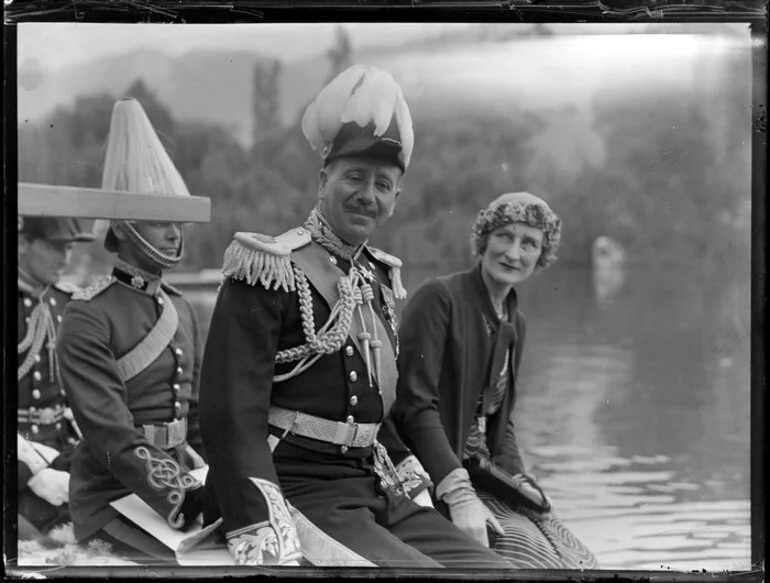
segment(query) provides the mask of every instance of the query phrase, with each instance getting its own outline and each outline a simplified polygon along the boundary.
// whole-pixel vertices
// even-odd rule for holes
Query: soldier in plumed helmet
[[[61,383],[55,349],[57,333],[64,309],[77,287],[60,280],[77,242],[93,242],[92,221],[74,218],[19,216],[18,263],[18,357],[18,494],[19,538],[24,539],[47,533],[51,528],[69,521],[68,504],[69,469],[74,448],[78,440],[77,428],[72,423],[67,399]]]
[[[202,341],[195,311],[182,294],[164,280],[163,275],[183,258],[184,244],[182,224],[174,222],[111,220],[104,243],[107,250],[118,254],[111,274],[98,277],[87,289],[75,294],[64,316],[57,346],[64,385],[70,397],[74,416],[83,434],[83,444],[75,453],[71,473],[71,511],[76,539],[83,544],[97,539],[111,545],[114,553],[140,563],[176,560],[171,550],[118,513],[109,503],[133,493],[163,517],[172,529],[187,530],[202,513],[202,484],[189,472],[204,465],[197,413],[199,367],[202,355]],[[105,159],[102,188],[106,191],[123,192],[140,200],[145,195],[166,195],[170,204],[182,206],[191,196],[138,101],[124,98],[114,105]]]
[[[208,468],[203,521],[212,525],[219,521],[229,549],[239,565],[299,565],[304,552],[292,516],[295,509],[330,536],[375,565],[391,567],[508,567],[505,562],[438,514],[430,504],[428,475],[397,435],[387,416],[395,396],[398,345],[395,301],[406,296],[400,278],[400,260],[369,245],[369,237],[393,214],[403,174],[409,165],[414,139],[410,113],[400,87],[386,71],[356,64],[327,84],[304,114],[301,128],[313,148],[321,152],[324,164],[320,172],[319,201],[304,224],[276,237],[238,232],[224,255],[224,279],[212,318],[201,373],[201,429]]]

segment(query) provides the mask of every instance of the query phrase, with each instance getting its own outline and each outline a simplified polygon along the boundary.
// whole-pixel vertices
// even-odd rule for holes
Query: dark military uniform
[[[40,289],[35,289],[19,279],[18,290],[18,335],[20,347],[19,360],[21,377],[18,381],[18,432],[24,439],[50,447],[60,453],[50,464],[44,459],[43,465],[68,473],[77,435],[68,419],[68,404],[59,377],[55,353],[49,343],[55,341],[55,332],[61,320],[64,309],[75,289],[65,284],[58,284]],[[69,520],[67,505],[55,506],[37,496],[28,485],[34,471],[20,458],[18,464],[18,513],[43,533]],[[49,326],[54,337],[47,336]],[[40,334],[40,341],[34,338]]]
[[[114,524],[117,514],[109,502],[134,493],[167,520],[172,527],[180,529],[186,517],[182,516],[187,493],[201,485],[188,473],[201,447],[197,410],[198,376],[202,346],[195,314],[189,302],[175,289],[119,261],[111,275],[100,278],[85,291],[74,295],[61,324],[58,347],[62,376],[75,418],[83,434],[83,443],[76,451],[71,469],[70,504],[76,538],[82,542]],[[154,334],[165,325],[166,336]],[[176,313],[176,324],[168,319]]]
[[[373,289],[372,312],[354,310],[351,319],[376,317],[380,324],[379,342],[389,345],[378,354],[362,349],[362,340],[377,345],[372,324],[361,333],[326,325],[333,313],[344,313],[345,307],[330,301],[330,290],[339,289],[341,299],[347,295],[339,280],[351,273],[351,261],[324,249],[302,227],[279,237],[277,243],[293,249],[290,261],[295,277],[295,289],[279,289],[279,281],[245,275],[254,265],[269,262],[264,256],[242,270],[230,270],[226,253],[225,273],[230,275],[221,288],[209,330],[201,382],[201,426],[209,467],[204,518],[209,523],[222,516],[231,551],[239,562],[250,564],[280,563],[297,556],[297,544],[282,506],[284,497],[318,527],[356,553],[380,566],[416,566],[467,565],[508,567],[503,561],[452,525],[431,508],[420,507],[409,499],[430,485],[426,475],[385,418],[395,395],[395,379],[382,378],[388,366],[396,367],[394,353],[398,350],[390,262],[385,254],[365,247],[354,261]],[[291,374],[298,362],[290,359],[291,351],[314,335],[320,345],[325,332],[341,336],[298,374]],[[236,255],[244,251],[236,240],[228,251]],[[391,452],[383,458],[374,437]],[[312,324],[308,326],[306,312],[312,307]]]

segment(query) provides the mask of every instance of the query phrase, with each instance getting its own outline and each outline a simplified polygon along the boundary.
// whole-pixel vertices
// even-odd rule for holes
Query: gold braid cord
[[[135,449],[135,454],[139,459],[144,461],[147,469],[147,481],[151,488],[157,491],[169,490],[166,499],[172,505],[172,509],[167,518],[168,524],[174,528],[181,528],[184,523],[184,517],[178,514],[184,501],[186,491],[200,485],[198,481],[190,475],[183,472],[181,466],[169,457],[154,457],[147,446],[140,446]]]
[[[331,315],[324,325],[316,333],[310,286],[306,276],[296,265],[291,264],[299,300],[302,325],[306,340],[305,344],[280,351],[276,355],[276,363],[285,363],[300,361],[294,369],[288,373],[274,376],[274,382],[281,382],[299,374],[314,364],[317,359],[324,354],[331,354],[339,350],[345,342],[348,336],[355,307],[362,301],[360,292],[356,286],[358,273],[352,270],[350,275],[341,277],[337,283],[339,299],[332,308]]]
[[[18,354],[20,355],[28,350],[26,357],[18,369],[18,381],[20,381],[28,374],[41,350],[44,342],[48,339],[46,346],[48,350],[49,356],[50,382],[55,382],[55,374],[58,369],[55,350],[56,338],[56,330],[52,314],[49,307],[41,297],[38,304],[32,311],[26,335],[18,345]]]

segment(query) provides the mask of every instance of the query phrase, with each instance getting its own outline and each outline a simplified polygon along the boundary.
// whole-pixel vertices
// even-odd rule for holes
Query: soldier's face
[[[181,243],[182,232],[180,223],[164,222],[153,222],[139,221],[132,224],[135,230],[153,247],[164,255],[174,257],[178,255]],[[130,263],[148,271],[157,271],[157,266],[129,242],[128,235],[120,228],[114,230],[115,234],[122,243],[119,255]]]
[[[381,161],[367,158],[342,158],[333,162],[321,170],[319,191],[321,211],[334,229],[336,234],[346,242],[354,245],[366,241],[375,230],[392,216],[397,199],[400,194],[399,181],[402,172],[398,167]]]
[[[49,241],[42,239],[29,240],[23,236],[19,236],[19,267],[36,281],[44,285],[52,285],[58,282],[70,260],[74,243],[70,242]]]

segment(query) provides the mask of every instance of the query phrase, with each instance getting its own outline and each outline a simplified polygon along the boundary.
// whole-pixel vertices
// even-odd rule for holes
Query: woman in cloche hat
[[[550,502],[527,472],[518,447],[511,414],[516,400],[516,378],[522,354],[526,329],[524,315],[518,310],[515,286],[555,262],[560,240],[561,220],[542,199],[523,191],[501,195],[480,212],[472,230],[471,248],[478,261],[470,270],[431,280],[418,290],[404,311],[400,332],[399,381],[394,417],[436,486],[437,507],[447,513],[451,520],[519,568],[598,568],[596,558],[558,520],[550,510]]]

